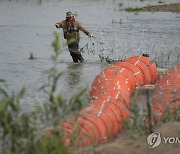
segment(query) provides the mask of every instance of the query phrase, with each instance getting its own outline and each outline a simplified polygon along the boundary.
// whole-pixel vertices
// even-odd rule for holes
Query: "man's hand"
[[[58,28],[59,28],[59,24],[55,24],[55,27]]]
[[[88,33],[88,37],[93,37],[91,33]]]

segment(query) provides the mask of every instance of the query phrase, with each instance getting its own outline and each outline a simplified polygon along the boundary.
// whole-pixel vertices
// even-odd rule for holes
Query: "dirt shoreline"
[[[157,125],[154,131],[155,132],[160,132],[161,134],[161,140],[162,138],[161,144],[157,147],[153,149],[149,148],[147,142],[147,135],[141,135],[136,139],[123,139],[122,135],[121,137],[120,135],[115,141],[100,145],[99,145],[96,147],[92,147],[81,149],[76,153],[81,154],[85,154],[83,153],[90,154],[96,154],[94,153],[103,154],[146,154],[144,153],[151,154],[161,154],[159,153],[168,154],[172,153],[175,154],[179,154],[180,148],[180,143],[168,144],[170,143],[164,143],[163,137],[180,137],[180,122],[169,122],[167,123],[163,123],[162,125],[158,126]]]

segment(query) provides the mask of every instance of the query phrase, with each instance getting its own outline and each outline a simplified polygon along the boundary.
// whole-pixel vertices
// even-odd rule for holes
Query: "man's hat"
[[[66,18],[70,17],[74,17],[74,15],[71,11],[67,11],[69,12],[66,12]]]

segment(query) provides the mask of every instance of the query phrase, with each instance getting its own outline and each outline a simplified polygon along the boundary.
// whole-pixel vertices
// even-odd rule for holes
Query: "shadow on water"
[[[83,66],[81,65],[84,65],[80,63],[76,64],[72,63],[73,64],[69,64],[67,68],[67,75],[66,82],[68,83],[69,87],[69,88],[73,88],[78,85],[81,81],[81,78]]]

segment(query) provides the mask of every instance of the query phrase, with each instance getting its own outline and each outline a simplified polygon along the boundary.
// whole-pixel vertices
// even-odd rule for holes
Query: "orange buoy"
[[[112,66],[110,67],[105,69],[98,75],[96,77],[92,85],[93,88],[94,84],[94,83],[109,80],[113,80],[115,81],[114,77],[115,79],[116,77],[118,81],[121,81],[122,77],[124,78],[123,80],[125,81],[123,82],[129,85],[128,87],[130,88],[130,92],[133,93],[135,89],[135,79],[133,75],[131,75],[127,69],[123,67],[116,67]]]
[[[120,62],[113,65],[114,66],[120,66],[125,68],[132,73],[136,80],[136,85],[139,86],[143,85],[144,84],[143,81],[143,75],[141,70],[136,66],[126,61],[127,62]]]
[[[147,66],[147,68],[148,66],[151,73],[151,84],[157,83],[156,82],[158,78],[158,73],[157,68],[154,62],[149,59],[148,57],[142,56],[134,56],[129,58],[130,59],[134,59],[144,62]]]
[[[93,103],[95,100],[97,104],[98,102],[100,103],[106,101],[104,102],[109,102],[111,100],[116,100],[114,101],[122,100],[128,105],[130,105],[130,96],[126,93],[122,90],[124,89],[120,90],[108,90],[104,93],[98,93],[99,95],[97,96],[95,92],[97,91],[94,92],[94,96],[96,97],[92,97],[90,103]]]
[[[68,118],[65,122],[63,126],[65,128],[76,129],[77,133],[82,131],[80,130],[82,129],[83,131],[83,128],[86,132],[86,136],[87,134],[88,136],[91,140],[92,145],[93,144],[97,144],[99,139],[99,132],[95,125],[90,121],[82,119],[81,116],[79,119],[78,117],[78,121],[75,117],[70,117],[72,118]]]
[[[107,135],[110,136],[112,135],[113,127],[112,123],[108,116],[103,112],[99,115],[98,115],[100,111],[101,110],[97,108],[87,107],[89,108],[82,109],[80,113],[80,115],[84,115],[89,116],[87,115],[92,114],[99,118],[103,121],[105,126],[106,126]]]
[[[151,84],[151,73],[149,67],[143,62],[139,60],[133,59],[129,59],[125,61],[133,64],[139,67],[139,70],[140,68],[143,74],[144,80],[144,84]]]
[[[170,112],[173,112],[175,109],[180,107],[180,81],[180,64],[171,69],[164,75],[161,78],[157,83],[157,85],[153,91],[152,96],[152,107],[153,111],[155,114],[156,119],[161,119],[162,116],[166,108],[167,107],[168,107]]]
[[[130,89],[131,89],[130,85],[129,85],[127,81],[126,83],[126,79],[122,76],[117,76],[119,77],[115,77],[112,79],[107,79],[99,81],[95,80],[92,85],[92,90],[95,89],[95,90],[98,89],[106,88],[106,89],[110,88],[111,89],[118,89],[123,88],[126,92],[127,93],[130,95],[131,93]],[[91,92],[90,90],[90,94],[91,96]]]
[[[96,117],[96,116],[92,114],[87,114],[89,115],[84,115],[80,116],[86,121],[89,121],[95,125],[98,131],[98,133],[96,133],[96,135],[98,138],[98,143],[102,143],[106,142],[107,138],[107,134],[108,134],[106,127],[104,123],[101,119]]]
[[[98,103],[94,104],[90,104],[90,107],[93,108],[98,108],[99,110],[99,112],[97,116],[98,118],[100,116],[103,111],[109,118],[111,122],[113,127],[112,130],[112,136],[116,135],[119,130],[119,127],[117,121],[116,116],[110,108],[108,108],[105,104],[103,107],[103,104],[99,104]]]

